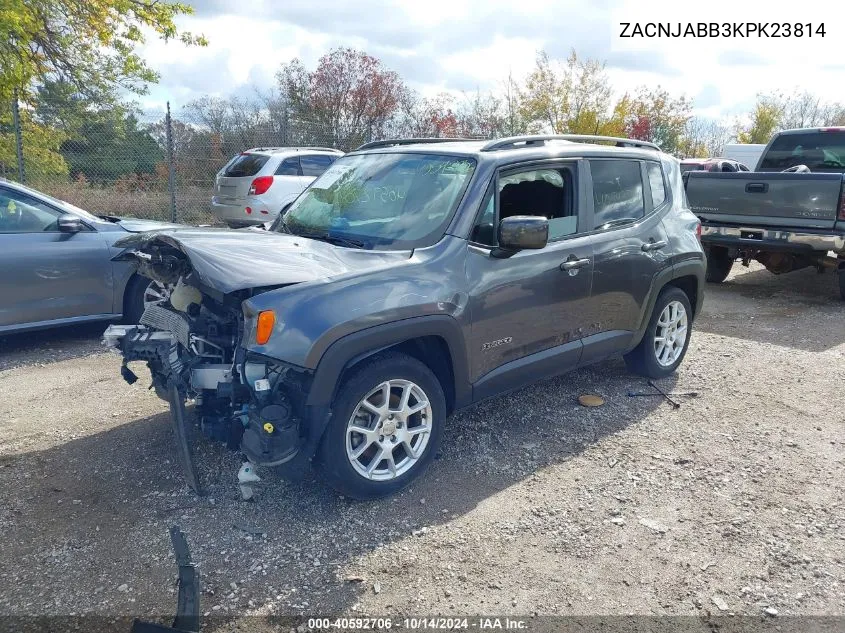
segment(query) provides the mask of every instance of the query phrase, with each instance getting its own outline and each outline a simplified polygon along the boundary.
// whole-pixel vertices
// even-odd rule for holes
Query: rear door
[[[57,220],[64,212],[25,194],[0,186],[0,294],[0,327],[20,324],[113,313],[113,290],[112,267],[106,242],[92,227],[74,234],[58,232]]]
[[[592,213],[594,263],[590,309],[596,314],[596,332],[584,341],[584,362],[591,362],[626,348],[640,324],[655,277],[670,264],[665,250],[668,245],[668,237],[660,217],[661,211],[671,204],[669,187],[659,162],[624,159],[589,159]]]

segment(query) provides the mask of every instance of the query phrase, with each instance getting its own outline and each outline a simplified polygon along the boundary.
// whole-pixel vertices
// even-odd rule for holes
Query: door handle
[[[768,192],[769,187],[768,183],[748,183],[745,187],[745,192],[750,193],[764,193]]]
[[[652,240],[648,242],[641,245],[641,251],[648,252],[658,250],[664,248],[667,244],[666,240],[662,240],[656,241]]]
[[[563,262],[560,266],[560,270],[568,271],[577,270],[590,264],[591,260],[587,258],[579,259],[573,257]]]

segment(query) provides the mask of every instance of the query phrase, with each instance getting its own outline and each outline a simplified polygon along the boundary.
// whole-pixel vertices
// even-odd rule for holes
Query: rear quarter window
[[[269,156],[257,154],[241,154],[225,168],[223,175],[227,177],[248,177],[256,175],[268,161]]]
[[[665,202],[666,198],[666,193],[662,168],[658,163],[647,162],[646,165],[650,186],[652,198],[653,208],[657,208]]]
[[[327,155],[302,155],[300,160],[303,176],[317,177],[323,174],[326,170],[334,161],[335,157]]]

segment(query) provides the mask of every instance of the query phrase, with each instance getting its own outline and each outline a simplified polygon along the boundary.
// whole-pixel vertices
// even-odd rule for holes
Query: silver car
[[[159,222],[115,217],[95,216],[77,207],[26,187],[0,179],[0,334],[84,322],[125,318],[128,322],[137,323],[146,305],[167,299],[168,290],[160,284],[134,274],[132,264],[111,260],[123,250],[112,245],[126,234],[179,226]]]
[[[305,147],[299,148],[274,147],[250,149],[234,157],[216,176],[211,206],[213,214],[221,221],[231,227],[239,227],[263,224],[275,219],[283,207],[294,200],[315,178],[319,176],[338,158],[344,154],[340,151],[328,148]]]

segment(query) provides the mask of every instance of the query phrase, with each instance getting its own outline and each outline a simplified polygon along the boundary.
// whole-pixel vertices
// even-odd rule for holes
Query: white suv
[[[313,180],[324,172],[343,153],[335,149],[308,147],[293,148],[285,147],[266,147],[250,149],[235,156],[218,173],[215,179],[214,192],[211,202],[212,211],[216,217],[231,227],[240,227],[265,223],[274,219],[285,205],[294,200]]]

